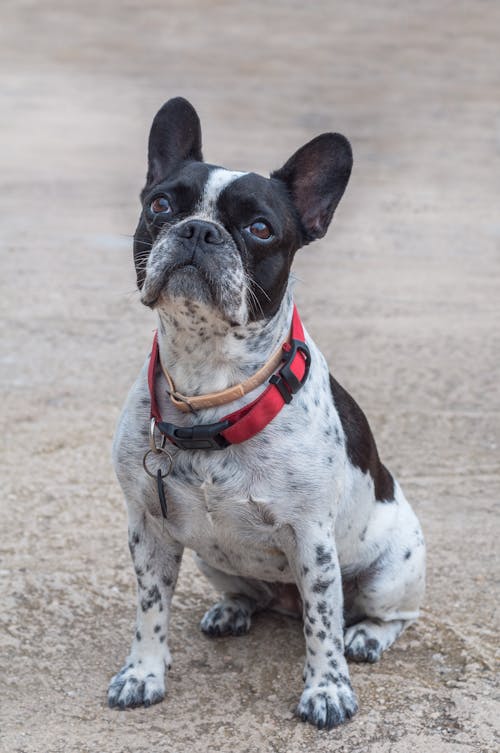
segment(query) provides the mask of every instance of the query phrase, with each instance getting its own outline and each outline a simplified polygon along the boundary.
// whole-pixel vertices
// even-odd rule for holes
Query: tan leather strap
[[[227,404],[247,394],[270,378],[277,369],[283,358],[283,346],[280,346],[267,362],[253,375],[243,382],[218,392],[209,393],[205,395],[188,397],[176,391],[172,378],[160,360],[161,368],[169,386],[169,392],[170,398],[175,407],[184,412],[195,412],[199,410]]]

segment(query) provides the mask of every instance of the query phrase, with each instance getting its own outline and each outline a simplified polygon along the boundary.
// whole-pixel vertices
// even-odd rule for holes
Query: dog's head
[[[352,155],[349,143],[341,134],[324,133],[302,147],[279,169],[266,178],[254,173],[235,172],[205,163],[202,158],[200,121],[194,109],[184,98],[168,100],[154,118],[149,138],[147,182],[141,194],[143,209],[134,239],[134,255],[138,285],[143,303],[153,308],[171,308],[180,299],[194,302],[210,308],[229,323],[241,326],[258,319],[267,319],[277,312],[286,289],[292,260],[298,248],[324,235],[347,184],[352,166]]]

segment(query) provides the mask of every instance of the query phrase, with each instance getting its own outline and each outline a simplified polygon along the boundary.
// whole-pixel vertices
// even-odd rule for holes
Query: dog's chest
[[[173,538],[196,552],[209,564],[224,571],[258,579],[288,582],[293,580],[280,544],[285,529],[291,530],[307,516],[320,523],[332,517],[332,506],[338,493],[334,477],[343,457],[330,438],[335,434],[337,417],[332,412],[327,390],[328,373],[317,354],[304,390],[297,395],[291,407],[287,406],[254,438],[220,452],[172,450],[175,455],[172,470],[164,482],[169,515],[163,524]],[[134,499],[141,498],[152,515],[161,519],[161,514],[156,480],[146,476],[142,468],[142,458],[148,447],[149,399],[145,368],[131,392],[115,438],[115,467],[126,496]],[[171,422],[188,421],[171,404],[161,380],[156,393],[163,419]],[[203,417],[207,423],[220,420],[224,408]],[[153,454],[148,461],[155,473],[157,460]],[[244,400],[251,401],[256,395],[249,394]]]
[[[193,454],[177,456],[173,471],[165,484],[169,512],[166,524],[174,538],[193,550],[209,564],[224,571],[257,578],[289,581],[290,574],[286,558],[279,546],[279,496],[276,492],[272,478],[267,478],[264,484],[253,476],[252,469],[245,468],[236,458],[225,456],[197,457]]]

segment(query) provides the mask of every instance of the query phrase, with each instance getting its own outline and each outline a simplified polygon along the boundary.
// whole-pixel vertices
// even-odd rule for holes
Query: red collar
[[[294,304],[291,328],[290,341],[283,344],[283,363],[271,377],[266,388],[255,400],[213,424],[198,424],[188,427],[177,426],[163,421],[158,406],[155,394],[155,381],[159,358],[157,332],[155,332],[148,372],[148,382],[151,400],[151,416],[160,432],[173,444],[181,449],[221,450],[232,444],[239,444],[253,437],[272,421],[285,405],[291,402],[293,396],[304,384],[308,376],[311,358],[309,350],[304,339],[304,332],[297,310]]]

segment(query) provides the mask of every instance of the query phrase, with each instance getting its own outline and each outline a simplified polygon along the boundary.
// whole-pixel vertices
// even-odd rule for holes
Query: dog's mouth
[[[179,297],[195,300],[206,304],[215,303],[215,293],[212,282],[204,271],[192,261],[169,265],[156,275],[147,274],[142,291],[141,300],[143,304],[151,308],[155,308],[163,301],[167,302],[174,298]]]

